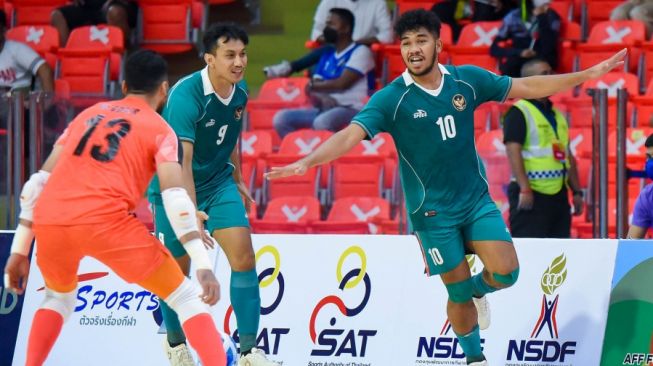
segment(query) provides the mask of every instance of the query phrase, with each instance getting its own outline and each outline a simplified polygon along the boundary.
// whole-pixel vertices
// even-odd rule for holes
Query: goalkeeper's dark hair
[[[162,83],[168,79],[168,68],[167,63],[161,55],[151,50],[139,50],[129,56],[125,64],[125,82],[127,86],[127,92],[133,94],[150,94],[156,92]]]
[[[439,18],[434,12],[423,9],[415,9],[417,10],[412,10],[405,13],[400,16],[395,23],[394,28],[395,35],[400,38],[401,38],[404,33],[410,31],[416,31],[422,27],[436,36],[439,39],[441,27],[441,22]]]
[[[219,45],[218,43],[220,39],[224,37],[224,42],[227,42],[233,39],[242,41],[244,45],[247,45],[249,41],[248,35],[244,29],[235,23],[226,23],[223,22],[211,24],[205,32],[203,38],[204,53],[214,54]]]
[[[646,148],[653,147],[653,134],[652,134],[648,136],[645,142],[645,146]]]

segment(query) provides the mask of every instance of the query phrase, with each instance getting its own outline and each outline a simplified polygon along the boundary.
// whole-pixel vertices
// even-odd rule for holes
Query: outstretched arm
[[[350,124],[350,125],[332,136],[309,155],[293,163],[283,167],[272,167],[270,172],[265,173],[265,178],[269,180],[286,177],[294,175],[303,175],[311,167],[329,162],[341,156],[350,150],[367,136],[363,128],[356,124]]]
[[[552,95],[569,89],[589,80],[599,78],[616,67],[623,65],[627,50],[623,49],[608,59],[580,72],[569,73],[557,75],[547,75],[518,78],[513,79],[511,89],[507,98],[528,99],[535,99],[547,97]]]

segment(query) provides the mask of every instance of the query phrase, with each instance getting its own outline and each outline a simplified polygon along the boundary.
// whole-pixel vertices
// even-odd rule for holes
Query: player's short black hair
[[[353,30],[355,25],[355,17],[353,13],[349,10],[344,8],[330,8],[329,12],[336,15],[343,21],[350,26],[350,35],[353,34]]]
[[[130,55],[125,64],[125,81],[127,85],[127,89],[129,93],[142,94],[150,94],[156,91],[160,86],[168,77],[168,68],[167,63],[161,55],[151,50],[139,50]]]
[[[212,23],[205,32],[203,38],[204,53],[209,53],[213,54],[218,47],[218,39],[225,37],[225,43],[233,39],[242,41],[246,46],[249,41],[248,35],[245,30],[235,23]]]
[[[7,20],[5,11],[4,10],[0,10],[0,28],[6,28],[7,24]]]
[[[405,13],[400,16],[395,23],[394,27],[394,31],[397,37],[401,37],[405,32],[411,31],[415,31],[422,27],[435,34],[437,38],[440,36],[441,22],[439,18],[434,12],[423,9],[415,9],[417,10],[412,10]]]
[[[645,142],[645,146],[646,148],[653,147],[653,134],[652,134],[648,136]]]

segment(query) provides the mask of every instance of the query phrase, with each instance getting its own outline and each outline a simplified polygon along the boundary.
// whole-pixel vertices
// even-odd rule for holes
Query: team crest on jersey
[[[242,118],[243,108],[244,107],[240,106],[236,108],[234,115],[235,120],[237,121],[241,119]]]
[[[459,94],[455,94],[452,99],[452,103],[455,109],[459,111],[463,111],[466,107],[466,101],[463,95]]]

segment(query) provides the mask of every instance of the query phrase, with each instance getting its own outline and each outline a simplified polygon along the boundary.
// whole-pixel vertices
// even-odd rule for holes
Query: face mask
[[[653,179],[653,158],[650,158],[646,160],[645,168],[646,175],[649,179]]]
[[[336,30],[334,28],[326,27],[323,31],[323,37],[326,43],[328,43],[332,44],[336,42],[338,38],[338,34]]]

